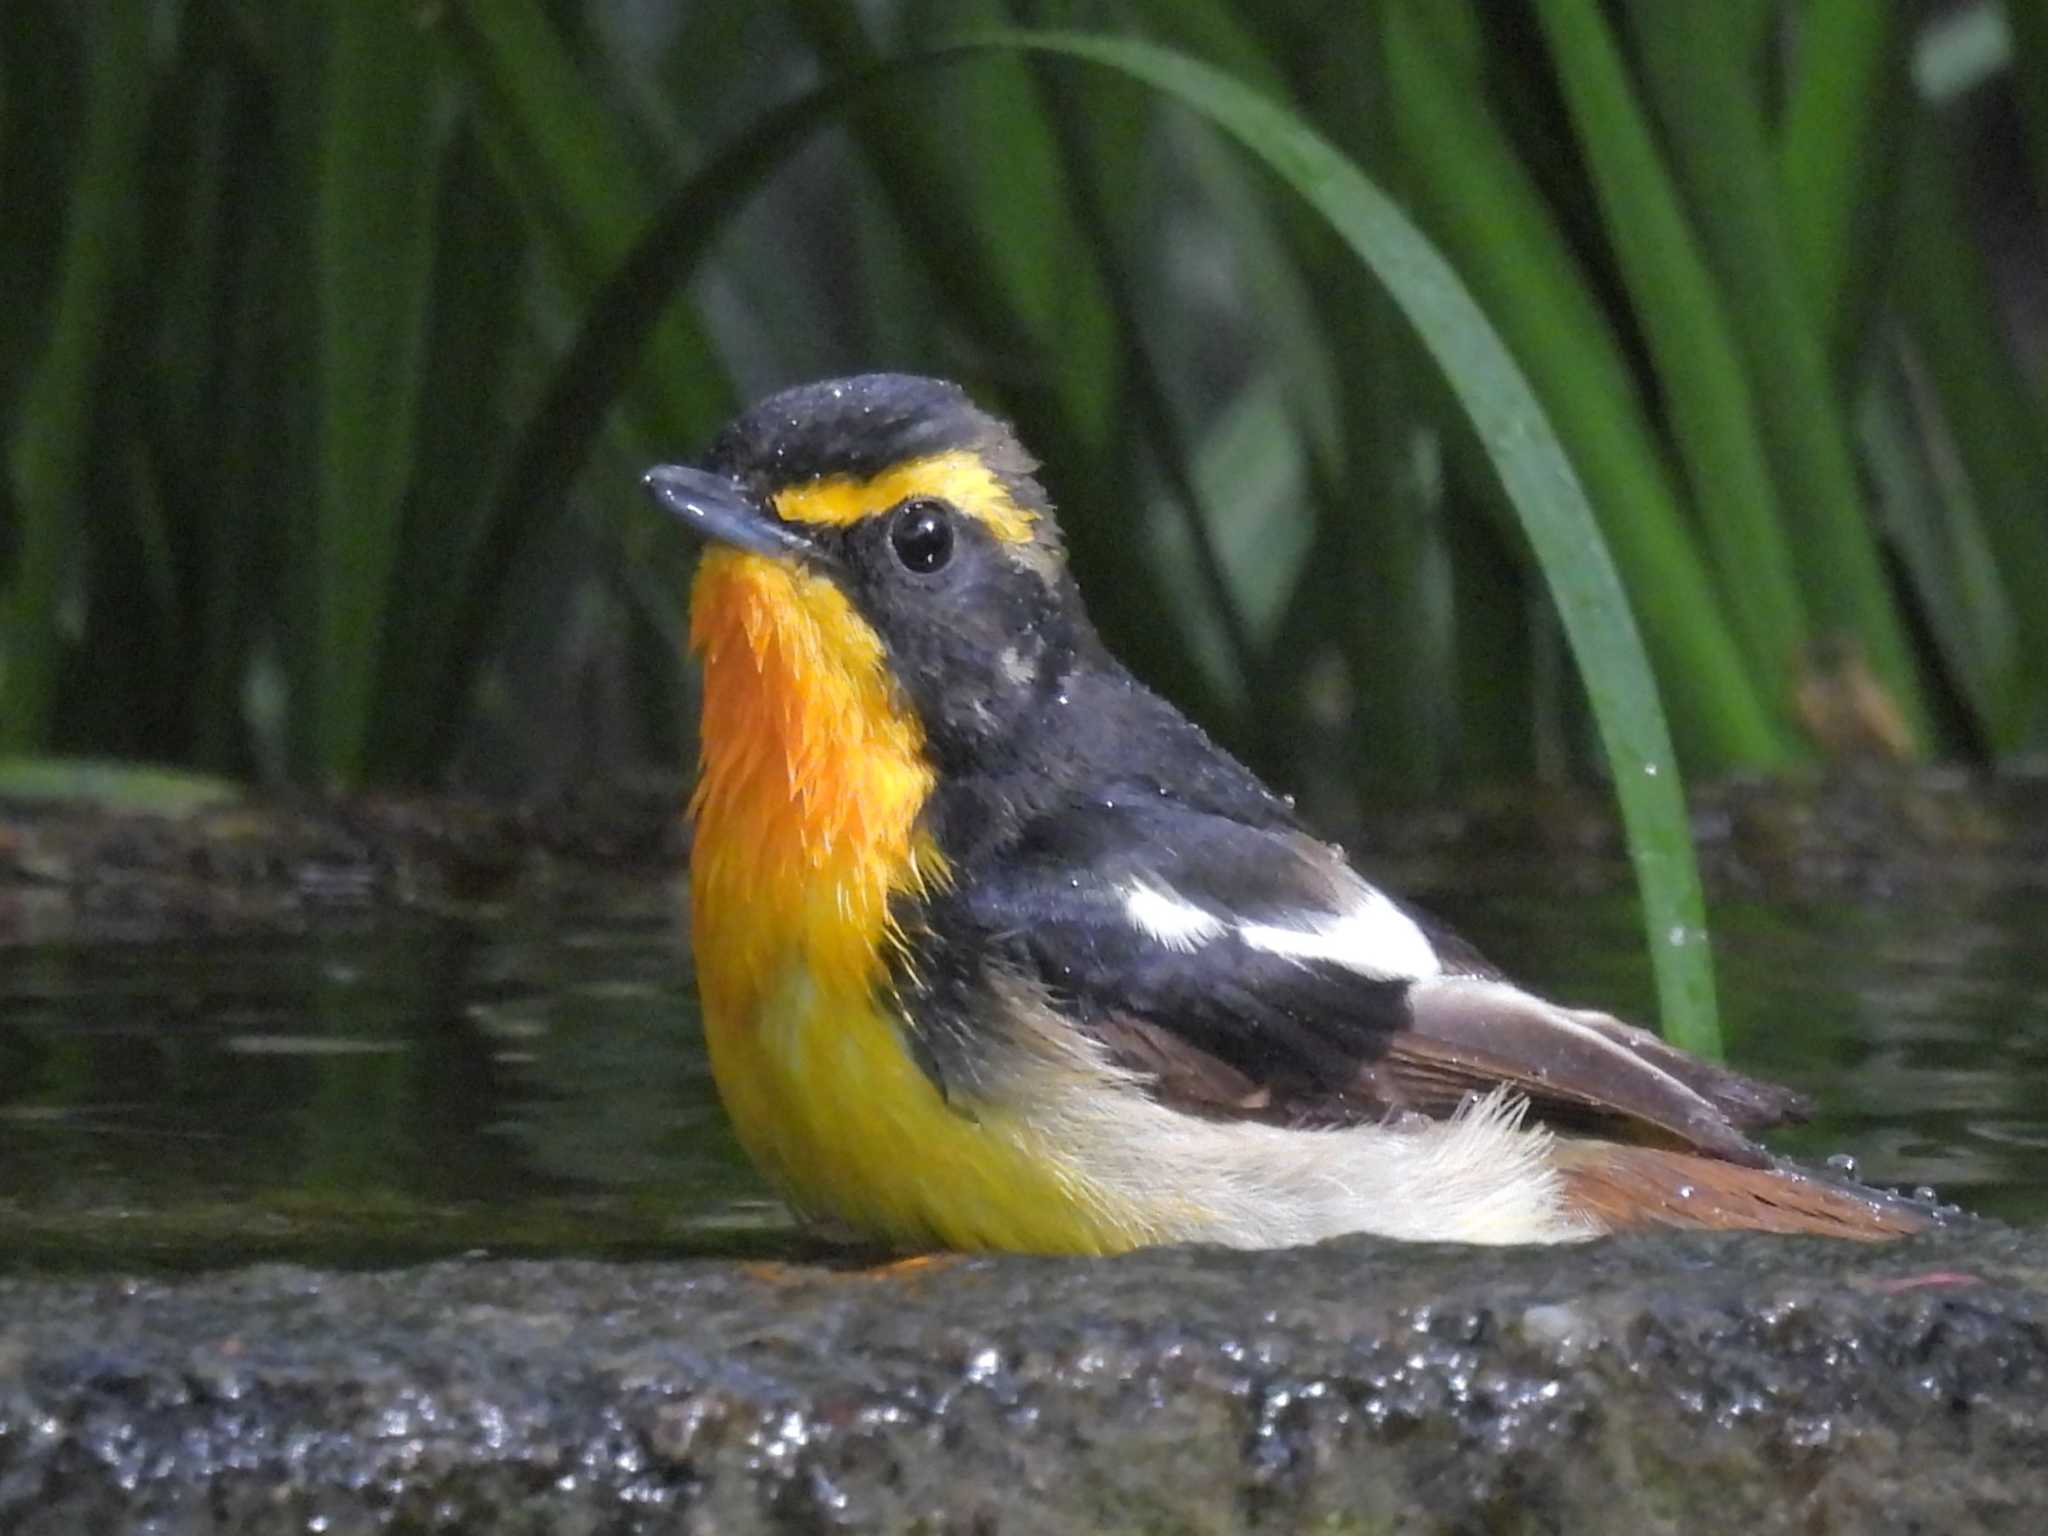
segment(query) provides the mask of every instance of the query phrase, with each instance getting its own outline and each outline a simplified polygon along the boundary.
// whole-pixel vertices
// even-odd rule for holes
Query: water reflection
[[[0,978],[0,1262],[222,1262],[262,1254],[344,1262],[462,1251],[673,1251],[730,1245],[731,1233],[786,1229],[731,1141],[712,1099],[664,896],[635,889],[604,902],[489,919],[408,920],[297,938],[195,941],[6,951]]]

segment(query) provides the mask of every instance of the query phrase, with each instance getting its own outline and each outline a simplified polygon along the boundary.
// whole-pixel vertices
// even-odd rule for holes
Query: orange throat
[[[692,642],[703,663],[702,779],[693,802],[692,929],[709,1062],[731,1124],[752,1159],[799,1211],[902,1245],[1102,1252],[1129,1246],[1151,1231],[1142,1213],[1095,1190],[1066,1153],[1032,1130],[1028,1104],[961,1114],[913,1053],[886,973],[896,943],[890,901],[946,880],[945,862],[917,819],[937,780],[924,758],[922,731],[889,682],[881,641],[828,579],[750,554],[720,549],[704,556],[693,596]]]
[[[891,897],[942,877],[941,860],[915,822],[935,779],[922,754],[922,731],[888,681],[881,640],[828,578],[752,554],[716,548],[702,558],[692,597],[691,644],[703,665],[702,773],[690,810],[695,824],[691,877],[693,944],[715,1067],[721,1035],[751,1026],[778,991],[800,980],[822,997],[852,1005],[867,998],[882,972]]]

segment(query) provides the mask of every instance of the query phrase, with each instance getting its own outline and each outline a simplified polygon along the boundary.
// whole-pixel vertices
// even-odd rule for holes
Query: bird
[[[1800,1168],[1767,1152],[1754,1133],[1806,1113],[1802,1096],[1681,1051],[1647,1030],[1525,991],[1442,924],[1370,881],[1275,793],[1111,655],[1087,615],[1039,469],[1012,427],[946,380],[877,372],[793,387],[767,397],[720,431],[701,462],[649,468],[644,489],[704,544],[690,588],[689,645],[701,666],[700,772],[690,799],[689,925],[709,1067],[738,1141],[795,1212],[822,1231],[891,1249],[1106,1254],[1174,1241],[1269,1249],[1359,1232],[1412,1241],[1544,1244],[1642,1228],[1732,1228],[1881,1240],[1926,1224],[1909,1202]]]

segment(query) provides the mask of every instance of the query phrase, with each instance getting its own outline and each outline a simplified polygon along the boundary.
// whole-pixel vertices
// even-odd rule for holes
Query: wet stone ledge
[[[197,1533],[914,1531],[932,1533],[1351,1531],[1796,1532],[2037,1532],[2048,1528],[2048,1236],[1973,1226],[1885,1248],[1748,1237],[1633,1238],[1562,1250],[1490,1251],[1352,1241],[1265,1255],[1167,1249],[1116,1261],[964,1260],[880,1271],[724,1263],[462,1262],[355,1275],[272,1266],[182,1280],[0,1281],[0,1531]]]

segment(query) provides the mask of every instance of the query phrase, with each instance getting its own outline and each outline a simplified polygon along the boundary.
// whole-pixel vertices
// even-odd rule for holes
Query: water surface
[[[456,1253],[776,1254],[800,1247],[794,1229],[740,1154],[715,1104],[668,892],[656,881],[558,886],[509,910],[334,919],[298,933],[0,947],[0,1268],[199,1267],[269,1256],[341,1264],[388,1263]],[[2015,1222],[2048,1218],[2048,898],[2039,892],[1980,884],[1930,895],[1717,903],[1716,943],[1733,1060],[1815,1094],[1822,1117],[1774,1141],[1802,1157],[1849,1156],[1876,1183],[1936,1186],[1945,1198]],[[1510,971],[1553,995],[1647,1018],[1651,989],[1627,895],[1545,889],[1540,870],[1434,872],[1426,898]]]

